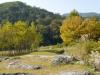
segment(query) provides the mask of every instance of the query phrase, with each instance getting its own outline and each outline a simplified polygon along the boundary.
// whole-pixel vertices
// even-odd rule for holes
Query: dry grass
[[[29,54],[33,55],[56,55],[56,53],[46,52],[33,52]]]
[[[51,63],[52,57],[55,55],[34,55],[34,53],[29,55],[19,56],[22,58],[20,59],[8,60],[1,62],[0,63],[0,73],[14,73],[19,72],[24,73],[22,72],[27,73],[31,73],[39,75],[55,75],[60,72],[63,71],[77,71],[90,70],[90,68],[86,66],[82,65],[72,65],[74,64],[61,65],[57,66],[51,65]],[[33,64],[34,65],[35,64],[42,65],[43,68],[39,70],[27,70],[13,69],[7,69],[6,67],[10,62],[14,61],[17,60],[21,62],[19,63],[29,64]]]

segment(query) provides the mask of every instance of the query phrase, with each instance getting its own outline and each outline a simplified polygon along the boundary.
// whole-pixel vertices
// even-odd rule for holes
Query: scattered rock
[[[19,69],[24,69],[25,70],[29,69],[33,69],[33,65],[32,65],[24,64],[26,65],[21,65],[20,64]]]
[[[93,52],[92,50],[90,57],[91,55],[90,62],[89,60],[90,64],[92,64],[96,71],[100,71],[100,53],[96,51],[97,52]]]
[[[92,75],[92,73],[84,71],[85,72],[62,72],[58,75]]]
[[[7,66],[7,69],[17,69],[20,63],[20,61],[12,61],[14,62],[10,62]]]
[[[0,57],[0,62],[7,60],[11,59],[8,57]]]
[[[4,73],[0,74],[1,75],[35,75],[35,74],[23,73]]]
[[[33,68],[35,70],[42,69],[42,66],[38,65],[31,65],[27,64],[25,65],[20,65],[19,68],[22,69],[27,69],[25,70],[30,69],[32,70]]]
[[[59,55],[57,57],[56,55],[52,61],[52,64],[56,65],[61,64],[66,64],[71,62],[75,59],[71,56]]]
[[[14,62],[9,63],[7,67],[7,69],[17,69],[30,70],[34,70],[32,69],[37,70],[42,68],[42,66],[40,65],[33,65],[27,64],[23,64],[18,61],[14,61]]]

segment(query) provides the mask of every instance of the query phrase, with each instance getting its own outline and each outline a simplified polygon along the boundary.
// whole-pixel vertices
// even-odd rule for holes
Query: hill
[[[0,5],[0,22],[2,22],[4,20],[8,20],[12,22],[15,22],[19,20],[31,22],[34,21],[38,23],[40,23],[44,25],[49,25],[52,19],[55,19],[56,17],[59,18],[57,17],[61,18],[61,16],[57,14],[53,14],[53,13],[48,11],[44,9],[41,9],[36,7],[32,7],[28,5],[25,4],[25,3],[17,1],[13,2],[9,2],[1,4]]]
[[[100,19],[100,14],[98,13],[93,12],[90,12],[86,13],[78,13],[83,17],[96,17]],[[68,16],[69,14],[68,12],[67,14],[63,14],[63,16]]]
[[[13,23],[15,23],[15,22],[20,20],[23,21],[27,22],[29,25],[32,21],[33,22],[37,25],[37,29],[43,36],[43,42],[44,46],[46,43],[46,45],[51,44],[55,44],[61,42],[60,35],[59,37],[60,32],[59,31],[59,27],[61,24],[62,20],[62,16],[58,14],[55,14],[44,9],[41,9],[37,7],[32,7],[24,3],[19,1],[14,1],[16,2],[8,2],[1,4],[0,5],[0,23],[4,23],[5,21],[9,21]]]
[[[98,16],[100,16],[100,14],[98,13],[92,12],[88,12],[90,13],[80,13],[81,16],[86,17]]]

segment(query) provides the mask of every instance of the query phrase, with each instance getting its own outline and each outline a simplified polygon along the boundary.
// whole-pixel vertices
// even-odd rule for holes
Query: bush
[[[99,48],[100,50],[99,44],[98,46],[98,42],[92,41],[87,41],[83,42],[80,42],[75,44],[75,42],[73,45],[69,45],[67,48],[66,52],[71,55],[75,57],[76,59],[80,60],[81,59],[86,60],[88,58],[88,54],[92,53],[91,52],[91,51],[95,51]]]

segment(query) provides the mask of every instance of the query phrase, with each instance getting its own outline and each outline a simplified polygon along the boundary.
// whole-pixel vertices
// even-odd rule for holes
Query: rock
[[[1,75],[35,75],[35,74],[23,73],[4,73],[0,74]]]
[[[25,70],[29,69],[33,69],[33,65],[32,65],[24,64],[26,65],[21,65],[20,64],[19,69],[24,69]]]
[[[11,59],[8,57],[0,57],[0,62],[7,60]]]
[[[56,65],[61,64],[66,64],[71,62],[75,59],[71,56],[59,55],[57,57],[56,55],[52,61],[52,64]]]
[[[92,75],[92,73],[84,71],[85,72],[62,72],[58,75]]]
[[[27,65],[22,65],[18,68],[23,69],[30,69],[33,70],[31,69],[37,70],[43,68],[39,65],[33,65],[25,64]]]
[[[95,72],[95,75],[100,75],[100,72]]]
[[[14,62],[10,62],[7,66],[7,69],[17,69],[19,67],[20,61],[12,61]]]
[[[37,70],[42,68],[43,67],[39,65],[35,65],[34,64],[33,69]]]
[[[91,55],[90,61],[89,61],[91,65],[95,68],[96,71],[100,71],[100,53],[96,51],[97,52],[93,52],[92,50],[90,57]]]
[[[81,60],[82,61],[77,61],[76,64],[85,65],[85,62]]]
[[[98,63],[94,63],[93,66],[94,67],[96,71],[100,71],[100,62]]]
[[[42,66],[38,65],[33,65],[27,64],[23,64],[18,61],[14,61],[14,62],[9,63],[7,67],[7,69],[17,69],[30,70],[34,70],[32,69],[37,70],[42,68]]]

